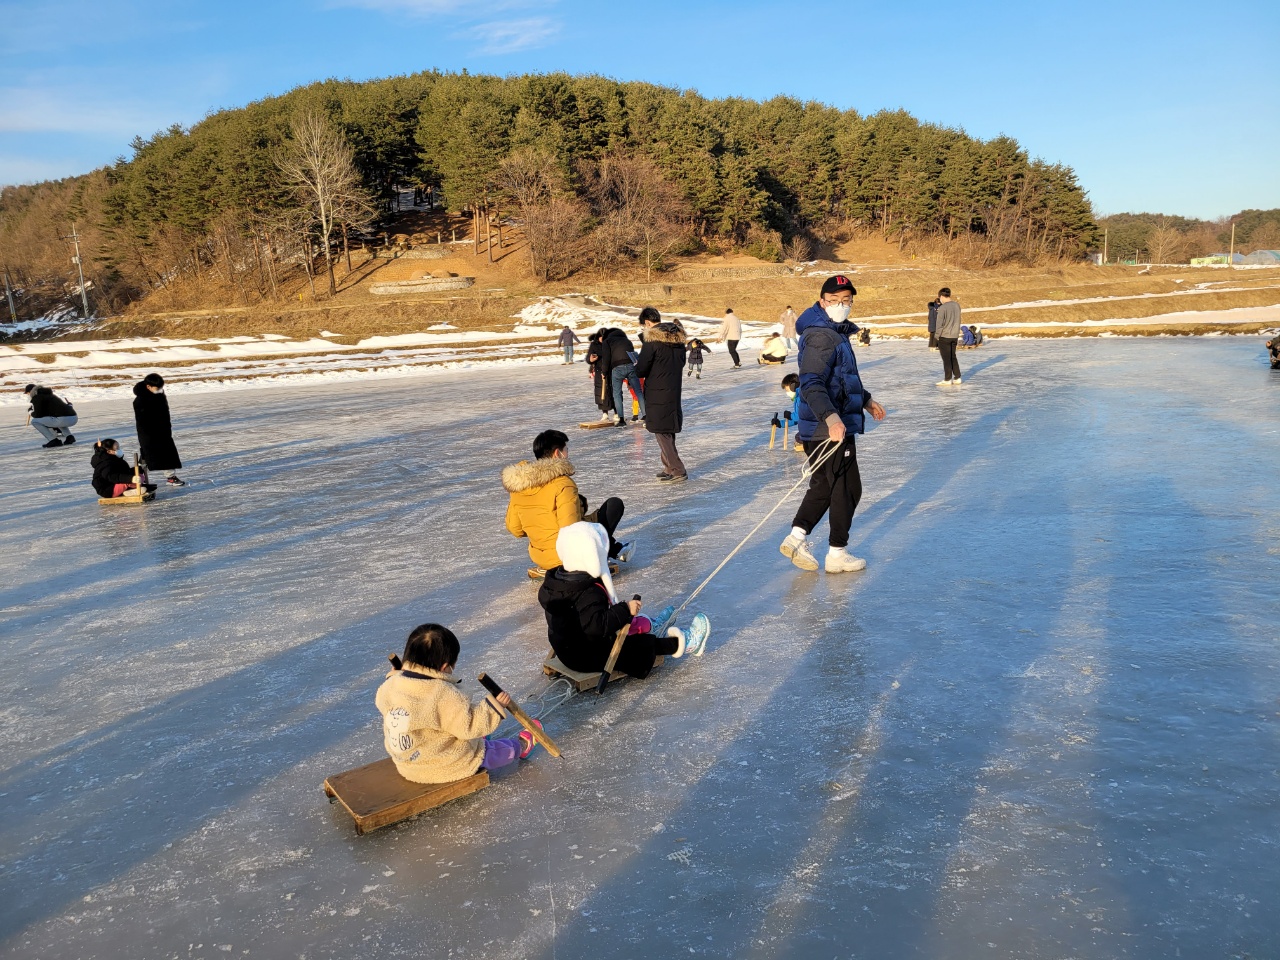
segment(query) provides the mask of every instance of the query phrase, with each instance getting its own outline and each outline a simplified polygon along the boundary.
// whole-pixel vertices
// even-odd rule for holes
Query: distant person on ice
[[[796,323],[797,317],[791,305],[787,305],[785,309],[780,316],[779,320],[782,330],[782,335],[785,340],[787,349],[790,350],[795,348],[796,344]]]
[[[694,338],[687,343],[688,370],[687,376],[692,376],[700,380],[704,362],[704,354],[711,352],[711,348],[698,338]]]
[[[625,562],[631,558],[633,544],[615,541],[614,535],[626,509],[621,498],[609,497],[592,513],[586,514],[586,499],[580,495],[573,477],[575,470],[567,455],[568,437],[559,430],[546,430],[537,436],[533,442],[534,461],[523,460],[502,470],[502,483],[510,498],[505,521],[506,528],[514,537],[528,537],[530,558],[540,573],[561,564],[554,545],[560,529],[586,519],[599,524],[606,530],[609,540],[609,556]]]
[[[737,346],[742,337],[742,330],[741,323],[731,308],[727,309],[718,337],[719,342],[726,343],[728,352],[733,362],[734,369],[741,366],[739,354],[737,352]]]
[[[635,368],[642,381],[647,412],[646,427],[658,443],[663,470],[656,477],[663,483],[679,483],[687,480],[687,470],[676,448],[676,434],[681,432],[683,419],[681,398],[683,370],[686,358],[686,334],[678,323],[662,322],[659,311],[648,305],[639,314],[646,336]]]
[[[936,298],[927,304],[928,318],[927,323],[928,335],[928,346],[930,350],[938,350],[936,334],[937,313],[940,305],[940,301]]]
[[[158,373],[151,373],[133,387],[135,398],[133,402],[136,430],[139,442],[141,458],[150,470],[165,470],[168,485],[184,486],[185,482],[178,477],[176,472],[182,465],[173,437],[169,406],[164,390],[164,380]]]
[[[1268,350],[1271,369],[1280,369],[1280,335],[1265,343]]]
[[[783,337],[777,333],[771,333],[764,342],[761,353],[757,358],[758,364],[783,364],[787,358],[787,348]]]
[[[827,512],[830,516],[829,549],[825,559],[825,570],[830,573],[864,570],[867,561],[848,554],[847,548],[853,515],[862,493],[854,436],[864,431],[864,411],[881,421],[886,413],[862,384],[850,338],[859,328],[847,320],[856,291],[848,277],[839,275],[828,278],[822,285],[820,299],[798,318],[800,395],[798,436],[811,464],[816,466],[807,491],[795,516],[791,532],[780,545],[780,551],[801,569],[815,571],[819,566],[806,539]]]
[[[127,492],[136,488],[134,481],[134,469],[120,454],[119,444],[114,439],[106,438],[95,443],[91,463],[93,471],[92,484],[98,495],[103,498],[113,499],[122,496]],[[149,483],[145,470],[139,470],[139,479],[146,491],[153,492],[157,485]]]
[[[450,630],[438,624],[430,623],[418,626],[410,633],[404,649],[401,669],[390,671],[375,695],[375,703],[383,718],[384,745],[402,778],[419,783],[446,783],[464,779],[482,770],[494,770],[527,757],[535,744],[532,735],[523,730],[517,737],[488,739],[504,718],[511,699],[505,692],[474,705],[456,687],[459,681],[451,677],[460,652],[459,640]]]
[[[559,335],[558,342],[563,350],[564,360],[562,365],[568,365],[573,363],[573,345],[582,342],[569,326],[565,325]]]
[[[607,535],[599,525],[581,522],[560,530],[556,548],[564,564],[548,571],[537,596],[546,616],[549,641],[558,659],[569,669],[587,673],[603,671],[619,630],[631,625],[615,667],[629,676],[642,679],[651,672],[656,656],[682,657],[686,653],[702,656],[710,629],[706,616],[699,613],[691,623],[687,634],[670,624],[675,608],[669,605],[654,621],[640,615],[641,602],[637,600],[619,602],[606,562]]]
[[[790,408],[783,413],[783,418],[789,421],[794,441],[794,450],[799,451],[804,450],[799,435],[800,377],[795,373],[789,373],[782,380],[781,387],[784,391],[790,404]]]
[[[77,414],[71,404],[54,394],[50,388],[28,383],[23,391],[30,405],[29,412],[31,425],[46,439],[45,448],[53,448],[75,443],[75,437],[69,431],[78,421]]]
[[[961,314],[960,305],[952,299],[950,288],[943,287],[938,293],[937,328],[937,345],[942,358],[944,370],[944,379],[938,382],[938,386],[960,385],[962,381],[956,353],[958,340],[961,335]]]

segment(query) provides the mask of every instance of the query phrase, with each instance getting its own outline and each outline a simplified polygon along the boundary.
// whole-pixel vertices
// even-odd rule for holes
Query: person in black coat
[[[77,415],[71,404],[54,394],[50,388],[28,383],[23,392],[30,405],[29,411],[30,423],[46,440],[44,447],[53,448],[75,443],[75,438],[69,430],[79,421]]]
[[[588,368],[593,377],[595,401],[602,413],[601,420],[606,421],[614,418],[613,393],[611,387],[609,364],[609,349],[604,345],[606,330],[602,328],[588,338],[587,358]]]
[[[570,669],[586,673],[602,672],[618,632],[626,626],[634,630],[625,640],[614,668],[640,680],[649,674],[658,655],[683,656],[685,644],[680,631],[670,627],[670,635],[659,636],[649,631],[655,628],[646,617],[639,617],[640,601],[616,602],[607,562],[608,535],[598,524],[579,522],[560,529],[555,548],[563,564],[548,570],[537,595],[548,623],[548,639],[559,660]],[[666,610],[659,618],[668,621],[672,610]],[[665,624],[655,629],[666,634]]]
[[[645,419],[646,415],[646,403],[635,367],[636,356],[633,344],[625,332],[617,328],[608,328],[605,333],[604,345],[609,355],[609,373],[613,394],[615,410],[619,418],[618,426],[625,425],[627,421],[626,410],[630,408],[625,402],[623,387],[624,381],[630,385],[631,391],[638,401],[639,411],[633,420]]]
[[[167,398],[163,392],[164,380],[158,373],[151,373],[133,387],[135,397],[133,405],[137,433],[142,460],[152,469],[165,471],[169,485],[178,486],[186,485],[175,473],[182,465],[172,434],[171,418]]]
[[[659,312],[654,307],[645,307],[641,312],[640,318],[645,330],[645,340],[636,365],[638,374],[644,381],[644,399],[647,410],[646,427],[656,437],[664,469],[656,475],[661,482],[672,483],[688,480],[687,470],[676,449],[675,436],[682,428],[682,373],[686,358],[686,335],[678,323],[662,322]]]
[[[92,484],[99,497],[114,498],[123,495],[126,491],[134,488],[134,469],[120,456],[118,442],[109,438],[95,442],[91,463],[93,469]],[[140,480],[147,491],[155,491],[155,485],[148,483],[145,472],[140,471]]]

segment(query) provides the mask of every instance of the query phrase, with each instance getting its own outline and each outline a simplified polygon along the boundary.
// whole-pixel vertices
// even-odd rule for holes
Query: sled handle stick
[[[775,412],[771,421],[770,439],[769,444],[769,449],[774,449],[777,429],[780,424],[778,414]]]
[[[397,655],[391,652],[387,657],[391,664],[393,670],[398,671],[402,669],[403,665],[401,658]]]
[[[790,414],[789,412],[783,422],[783,437],[782,448],[785,450],[789,449],[788,436],[788,432],[790,423],[791,421]]]
[[[618,631],[603,671],[598,681],[596,691],[598,695],[602,693],[612,673],[630,630],[630,621]],[[641,599],[640,594],[635,594],[632,599],[636,601]]]
[[[512,715],[553,757],[560,758],[562,753],[555,743],[528,715],[514,700],[505,707]],[[505,691],[486,673],[481,673],[478,677],[479,681],[492,696],[496,697]]]

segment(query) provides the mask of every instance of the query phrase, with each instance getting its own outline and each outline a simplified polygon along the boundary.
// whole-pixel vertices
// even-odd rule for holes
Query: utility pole
[[[1234,269],[1234,250],[1235,228],[1235,222],[1232,223],[1231,238],[1228,259],[1228,264],[1229,268]]]
[[[9,271],[7,265],[4,268],[4,275],[5,291],[12,323],[17,323],[17,316]]]
[[[1108,239],[1109,229],[1104,229],[1104,245],[1102,261],[1102,265],[1106,265],[1107,261]]]
[[[75,255],[72,260],[77,266],[79,278],[84,320],[89,318],[89,308],[83,272],[78,233],[73,222],[72,227],[72,235],[59,238],[73,241],[75,246]]]

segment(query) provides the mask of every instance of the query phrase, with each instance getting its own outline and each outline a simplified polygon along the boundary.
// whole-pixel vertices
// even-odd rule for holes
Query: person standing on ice
[[[573,364],[573,345],[582,342],[569,326],[565,325],[559,335],[558,342],[563,350],[564,356],[563,365]]]
[[[788,351],[795,349],[796,345],[796,325],[797,317],[791,305],[787,306],[780,316],[779,320],[782,328],[782,335],[785,340]]]
[[[639,314],[645,337],[636,366],[637,372],[642,381],[647,411],[646,429],[653,434],[659,447],[663,470],[657,473],[657,479],[664,483],[679,483],[688,480],[687,470],[679,455],[676,445],[676,435],[682,430],[682,372],[686,358],[686,334],[678,323],[662,321],[659,312],[647,305]]]
[[[24,389],[24,393],[30,405],[29,410],[30,424],[48,441],[43,445],[46,449],[75,444],[75,438],[69,431],[78,421],[77,414],[71,404],[54,394],[50,388],[28,383]]]
[[[938,297],[939,304],[937,316],[937,345],[942,358],[944,370],[944,379],[938,382],[938,386],[960,385],[962,381],[956,353],[958,341],[961,335],[961,312],[959,304],[952,299],[950,288],[943,287],[939,292]]]
[[[638,403],[638,413],[632,417],[633,422],[646,418],[646,405],[635,368],[636,353],[633,344],[625,332],[617,328],[608,328],[602,346],[608,353],[609,373],[612,389],[615,412],[618,417],[617,426],[624,426],[627,422],[626,410],[630,409],[630,404],[624,404],[623,383],[627,383]]]
[[[172,426],[168,402],[164,392],[164,380],[158,373],[151,373],[133,387],[134,397],[133,406],[141,459],[146,463],[150,470],[165,470],[168,485],[184,486],[185,482],[178,477],[176,472],[182,465],[172,434]]]
[[[561,528],[586,519],[599,524],[606,530],[609,540],[609,557],[625,562],[631,559],[633,544],[615,540],[614,535],[625,511],[624,501],[616,497],[607,498],[593,513],[586,514],[586,500],[580,495],[573,477],[575,470],[567,455],[568,437],[559,430],[545,430],[536,437],[533,444],[534,460],[518,462],[502,470],[502,484],[510,497],[505,520],[506,527],[513,536],[529,538],[529,557],[541,573],[561,563],[554,544]]]
[[[818,302],[804,312],[796,322],[800,340],[798,360],[800,384],[799,424],[797,432],[813,471],[808,488],[794,518],[791,532],[780,545],[780,551],[802,570],[816,571],[819,565],[812,553],[807,538],[825,514],[830,514],[829,548],[824,565],[828,574],[864,570],[867,561],[847,553],[851,522],[862,492],[854,436],[864,431],[864,412],[878,421],[886,418],[884,408],[874,400],[861,381],[851,340],[859,327],[847,320],[856,290],[847,276],[837,275],[824,281]]]
[[[719,342],[726,343],[728,352],[733,362],[733,367],[738,369],[741,365],[739,356],[737,352],[737,346],[742,337],[742,330],[741,323],[731,308],[726,310],[725,316],[718,337]]]

